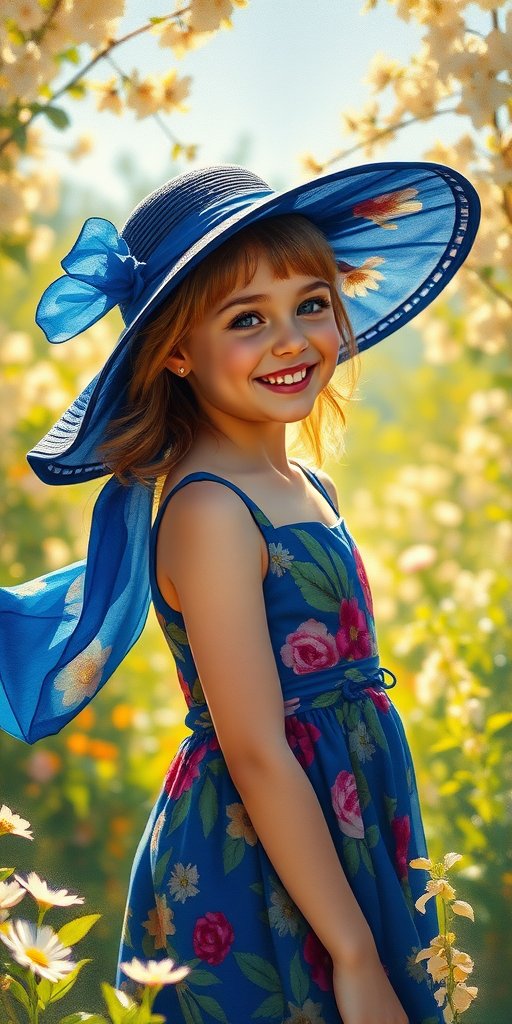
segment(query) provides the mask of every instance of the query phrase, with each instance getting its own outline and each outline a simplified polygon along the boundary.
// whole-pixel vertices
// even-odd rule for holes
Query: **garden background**
[[[399,676],[393,698],[402,716],[414,757],[430,855],[434,861],[452,849],[464,855],[451,875],[459,897],[473,906],[476,920],[457,919],[458,944],[476,960],[471,982],[479,986],[478,998],[467,1012],[467,1024],[510,1024],[512,995],[512,757],[510,582],[512,546],[511,436],[512,244],[512,4],[495,0],[369,0],[363,13],[355,0],[192,0],[176,6],[145,0],[4,0],[0,16],[0,585],[10,586],[85,557],[92,507],[104,481],[49,489],[31,471],[24,457],[104,363],[122,326],[118,310],[63,346],[50,346],[34,322],[35,308],[88,215],[106,216],[120,227],[137,201],[151,189],[182,170],[220,162],[244,163],[278,189],[363,160],[426,158],[453,165],[474,181],[483,202],[483,224],[466,266],[427,312],[363,357],[358,399],[349,410],[346,455],[341,464],[325,466],[337,482],[341,510],[360,544],[374,594],[382,662]],[[66,1009],[100,1009],[99,979],[113,980],[130,864],[166,769],[183,735],[186,709],[166,646],[152,608],[143,635],[95,700],[61,733],[32,747],[0,734],[0,799],[32,823],[36,843],[10,838],[12,862],[86,898],[87,912],[103,914],[80,952],[95,959],[81,974]]]

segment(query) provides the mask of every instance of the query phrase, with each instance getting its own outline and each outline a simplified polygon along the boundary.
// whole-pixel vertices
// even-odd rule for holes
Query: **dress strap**
[[[180,489],[191,481],[202,480],[206,479],[215,481],[225,485],[237,493],[248,508],[256,522],[262,531],[274,529],[272,524],[263,512],[250,497],[235,484],[231,481],[207,471],[196,471],[185,476],[173,487],[162,503],[159,509],[152,528],[156,532],[166,506],[173,495]]]
[[[325,498],[328,502],[331,508],[333,509],[337,516],[339,516],[339,511],[334,504],[331,497],[324,486],[314,472],[309,468],[295,460],[291,459],[288,461],[292,462],[299,467],[310,481]]]

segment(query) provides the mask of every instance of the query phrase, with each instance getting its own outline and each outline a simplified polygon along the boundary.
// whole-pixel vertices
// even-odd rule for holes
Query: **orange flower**
[[[92,728],[95,722],[95,714],[92,708],[87,706],[75,717],[75,723],[82,729],[86,731]]]
[[[132,723],[134,712],[134,708],[125,703],[120,703],[115,706],[112,712],[111,716],[113,724],[116,728],[120,730],[128,728]]]
[[[384,275],[379,271],[374,268],[385,262],[384,258],[378,256],[374,256],[366,259],[362,265],[358,266],[353,266],[343,261],[338,261],[338,267],[340,276],[342,283],[342,291],[351,297],[365,297],[369,289],[377,291],[379,287],[378,280],[384,280]]]
[[[166,949],[166,937],[175,933],[176,928],[172,921],[174,914],[173,910],[167,906],[165,895],[161,897],[155,894],[156,907],[148,911],[148,920],[143,923],[143,927],[147,929],[149,935],[154,936],[154,945],[156,951],[158,948]]]
[[[67,738],[66,743],[67,748],[73,753],[79,755],[79,756],[84,755],[88,752],[89,746],[89,739],[85,734],[76,732],[78,733],[73,733]]]
[[[353,216],[372,220],[378,225],[387,229],[396,229],[398,225],[384,223],[391,218],[416,212],[422,209],[422,201],[413,200],[414,196],[418,194],[418,190],[414,188],[407,188],[391,193],[387,193],[361,202],[353,207]]]
[[[100,760],[115,760],[119,754],[118,747],[114,744],[98,739],[91,739],[89,749],[90,755],[94,758]]]
[[[255,846],[258,840],[256,833],[243,803],[233,803],[226,806],[226,814],[232,819],[229,823],[226,829],[227,833],[234,838],[244,838],[249,845]]]

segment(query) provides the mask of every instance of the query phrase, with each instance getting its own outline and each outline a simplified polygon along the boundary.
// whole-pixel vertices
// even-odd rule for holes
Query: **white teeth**
[[[308,368],[305,368],[300,371],[298,371],[293,375],[289,373],[284,375],[284,377],[280,376],[274,377],[262,377],[261,380],[268,383],[281,385],[283,384],[288,385],[299,382],[305,378]]]

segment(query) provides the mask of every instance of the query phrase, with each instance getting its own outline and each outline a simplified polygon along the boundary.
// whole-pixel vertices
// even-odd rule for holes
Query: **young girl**
[[[1,611],[10,610],[17,638],[38,616],[53,608],[53,627],[41,627],[45,663],[22,681],[3,677],[3,728],[29,741],[58,730],[80,711],[112,673],[145,624],[149,593],[176,664],[190,728],[169,768],[132,865],[116,985],[130,993],[138,992],[120,965],[132,959],[170,959],[192,969],[183,981],[163,987],[153,1007],[171,1022],[248,1024],[256,1019],[299,1024],[442,1024],[430,977],[414,957],[440,931],[433,900],[422,914],[414,904],[425,888],[426,871],[408,869],[410,860],[427,855],[413,764],[401,719],[386,691],[397,682],[379,663],[369,584],[332,480],[317,466],[341,450],[343,406],[355,383],[357,353],[404,324],[441,290],[469,252],[478,224],[478,201],[471,185],[451,169],[432,164],[380,164],[338,172],[278,195],[243,168],[223,166],[180,175],[146,198],[118,234],[109,222],[90,219],[63,265],[67,273],[45,291],[36,318],[53,342],[74,336],[119,301],[127,327],[106,366],[28,458],[41,479],[67,483],[79,474],[114,474],[96,503],[87,560],[16,588],[3,588]],[[287,428],[298,423],[306,462],[291,460]],[[149,529],[155,483],[162,484],[158,512]]]

